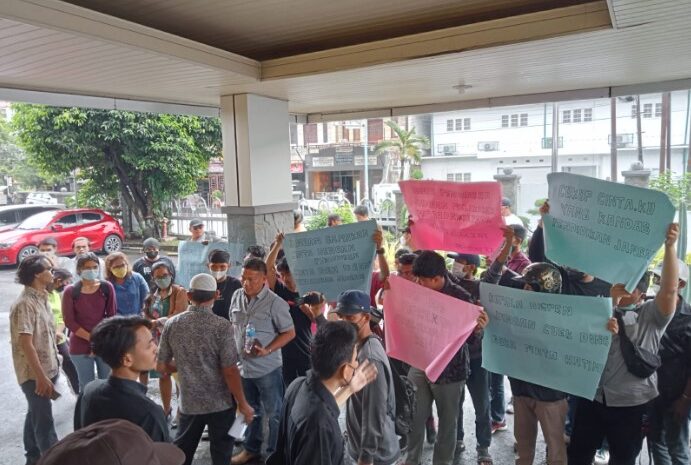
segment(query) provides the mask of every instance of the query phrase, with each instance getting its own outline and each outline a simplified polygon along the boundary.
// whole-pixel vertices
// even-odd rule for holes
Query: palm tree
[[[396,138],[379,142],[374,149],[376,155],[389,152],[395,152],[398,156],[398,162],[402,168],[401,175],[402,180],[409,178],[410,164],[419,164],[421,159],[422,149],[428,148],[430,143],[429,139],[425,136],[417,135],[414,126],[410,130],[402,129],[394,120],[390,120],[385,123],[396,134]]]

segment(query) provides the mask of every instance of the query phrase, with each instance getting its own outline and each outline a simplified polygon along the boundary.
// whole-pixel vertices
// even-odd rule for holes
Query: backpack
[[[414,418],[417,406],[417,398],[416,396],[417,386],[407,377],[408,365],[400,361],[387,356],[390,366],[395,397],[395,412],[389,412],[394,421],[396,434],[404,438],[411,432]],[[380,337],[373,335],[369,338],[375,338],[381,342]]]
[[[107,281],[100,280],[100,285],[99,290],[106,300],[107,303],[111,297],[111,287],[109,286]],[[82,281],[79,281],[72,286],[72,294],[71,294],[73,301],[75,305],[77,300],[81,294],[82,286]]]

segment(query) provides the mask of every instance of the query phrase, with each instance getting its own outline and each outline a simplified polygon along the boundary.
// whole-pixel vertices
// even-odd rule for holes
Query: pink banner
[[[474,330],[481,308],[393,275],[388,278],[391,288],[385,295],[384,309],[385,317],[385,333],[387,354],[392,357],[424,371],[431,381],[436,381],[450,361]]]
[[[421,249],[433,249],[475,254],[488,255],[497,249],[504,241],[501,229],[505,226],[500,211],[502,192],[500,184],[496,182],[463,183],[440,181],[403,181],[399,183],[406,204],[414,222],[412,233],[415,246]]]

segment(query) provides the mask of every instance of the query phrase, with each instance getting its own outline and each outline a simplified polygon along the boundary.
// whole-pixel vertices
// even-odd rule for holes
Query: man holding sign
[[[579,399],[576,412],[576,423],[568,450],[569,465],[590,465],[596,452],[605,437],[610,447],[610,462],[619,465],[633,465],[642,447],[641,430],[648,403],[658,396],[657,377],[654,371],[646,377],[633,368],[637,359],[632,359],[625,346],[633,344],[638,347],[638,352],[657,353],[661,337],[674,315],[678,296],[679,270],[675,246],[679,233],[679,226],[671,223],[667,230],[664,245],[664,256],[662,265],[660,289],[654,298],[629,311],[630,307],[638,304],[643,293],[638,287],[631,292],[626,291],[624,284],[617,284],[612,288],[611,295],[617,318],[611,320],[618,334],[614,336],[600,382],[594,400]]]
[[[410,347],[405,340],[400,340],[400,335],[405,333],[403,327],[396,327],[396,321],[403,316],[403,312],[396,312],[396,307],[405,305],[401,300],[411,300],[411,295],[400,296],[396,291],[396,283],[406,285],[405,289],[413,285],[401,279],[392,278],[392,289],[386,299],[395,302],[392,307],[388,303],[384,313],[390,310],[386,333],[389,355],[412,364],[408,377],[417,385],[417,408],[413,421],[412,430],[409,436],[409,451],[406,461],[411,465],[420,463],[425,432],[425,422],[431,414],[432,402],[436,403],[439,416],[439,428],[436,442],[434,446],[433,463],[437,465],[448,465],[452,463],[456,446],[457,414],[461,393],[468,375],[468,349],[466,340],[472,336],[473,329],[480,330],[488,323],[488,317],[484,311],[474,314],[469,321],[468,315],[461,315],[463,308],[456,317],[458,321],[448,323],[458,325],[451,328],[459,331],[456,342],[461,344],[455,352],[439,354],[436,360],[422,362],[431,363],[427,366],[422,366],[420,359],[412,360],[433,345],[429,340],[439,336],[438,334],[424,333],[425,340],[420,340],[420,328],[426,326],[434,331],[436,321],[419,321],[417,343],[422,345],[414,353],[410,353]],[[427,250],[420,253],[413,265],[413,272],[419,284],[426,288],[468,303],[471,299],[469,293],[448,279],[444,258],[433,251]],[[443,317],[439,312],[419,306],[420,316],[414,316],[417,321],[427,311],[430,319],[435,320]],[[469,305],[466,307],[477,312],[479,308]],[[440,366],[442,358],[449,361]],[[400,357],[405,352],[409,357]]]

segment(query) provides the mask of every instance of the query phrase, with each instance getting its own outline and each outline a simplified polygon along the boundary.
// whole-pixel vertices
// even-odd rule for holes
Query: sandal
[[[478,465],[493,465],[493,461],[492,458],[487,449],[480,449],[477,451],[478,455],[477,461]]]

